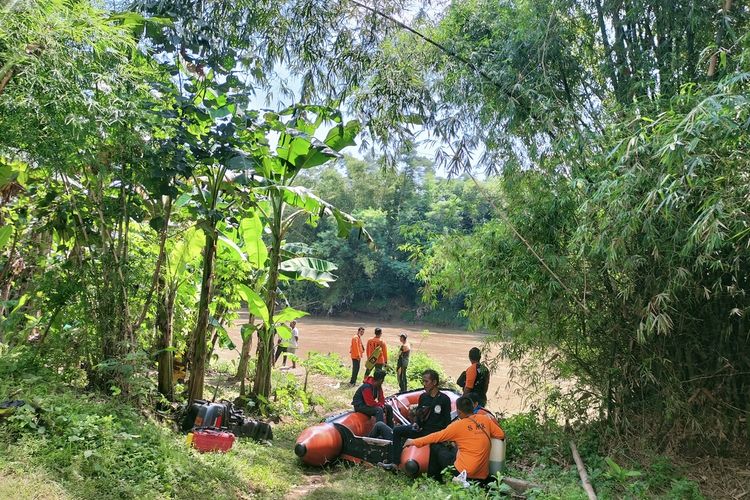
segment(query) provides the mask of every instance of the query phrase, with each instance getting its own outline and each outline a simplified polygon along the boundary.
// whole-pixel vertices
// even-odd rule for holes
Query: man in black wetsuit
[[[420,397],[416,411],[415,424],[396,426],[393,430],[393,442],[391,448],[391,461],[377,464],[390,471],[395,469],[399,466],[404,441],[408,438],[420,437],[444,429],[451,421],[451,399],[439,390],[439,375],[435,370],[429,369],[423,372],[422,380],[425,391]]]

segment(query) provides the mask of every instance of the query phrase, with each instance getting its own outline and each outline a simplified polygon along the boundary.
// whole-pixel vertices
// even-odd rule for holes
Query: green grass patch
[[[274,429],[273,446],[240,439],[227,454],[201,454],[186,445],[184,435],[175,432],[170,422],[161,423],[120,397],[83,391],[77,383],[41,368],[13,370],[7,358],[0,357],[0,398],[25,399],[29,404],[0,423],[0,498],[193,499],[278,498],[425,499],[507,498],[508,487],[463,489],[452,483],[444,484],[424,478],[413,481],[400,474],[392,474],[376,468],[341,463],[322,469],[305,467],[291,451],[300,431],[331,413],[349,409],[355,389],[342,380],[336,359],[324,356],[314,360],[315,369],[308,367],[307,383],[286,372],[273,372],[275,394],[268,405],[281,419]],[[607,441],[602,428],[590,426],[576,432],[575,439],[599,498],[662,498],[697,500],[703,498],[696,483],[685,478],[683,471],[664,456],[642,454],[637,462]],[[507,435],[507,475],[541,484],[544,488],[527,492],[528,499],[585,499],[569,448],[570,436],[558,424],[530,413],[510,417],[500,422]],[[219,397],[233,398],[236,394],[236,385],[223,381],[225,373],[213,373],[208,384],[219,387]],[[427,358],[416,355],[409,366],[416,374],[428,367],[441,368]]]

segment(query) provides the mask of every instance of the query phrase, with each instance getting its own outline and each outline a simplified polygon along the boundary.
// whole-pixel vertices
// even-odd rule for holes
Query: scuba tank
[[[490,476],[494,476],[498,472],[503,470],[505,465],[505,442],[503,439],[491,438],[491,447],[489,461],[489,468]]]
[[[365,366],[367,370],[371,370],[375,365],[377,360],[380,356],[381,352],[381,346],[376,346],[376,347],[373,351],[373,352],[367,359]]]

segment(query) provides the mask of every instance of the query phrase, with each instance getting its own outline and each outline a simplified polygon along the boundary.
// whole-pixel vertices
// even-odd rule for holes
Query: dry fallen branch
[[[587,473],[583,462],[573,441],[570,441],[570,446],[575,462],[577,466],[578,472],[582,482],[583,487],[586,492],[588,496],[589,500],[597,500],[597,497],[589,478]]]

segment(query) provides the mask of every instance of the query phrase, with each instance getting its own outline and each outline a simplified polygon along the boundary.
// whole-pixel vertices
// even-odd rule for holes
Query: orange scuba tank
[[[367,359],[366,364],[365,362],[365,367],[367,370],[371,370],[375,365],[381,353],[381,346],[376,346],[372,353]]]

